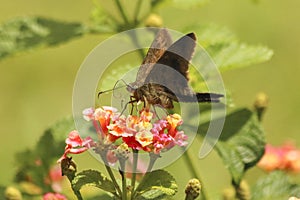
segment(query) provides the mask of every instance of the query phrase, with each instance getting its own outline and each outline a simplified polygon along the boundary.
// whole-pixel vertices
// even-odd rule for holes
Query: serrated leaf
[[[185,31],[192,31],[196,33],[199,42],[212,58],[218,67],[221,72],[237,68],[245,67],[267,61],[272,57],[273,51],[266,47],[262,45],[251,45],[240,42],[236,36],[230,31],[227,28],[212,24],[204,25],[197,24],[192,26],[184,28]]]
[[[230,70],[235,68],[239,68],[259,63],[264,62],[268,60],[272,57],[273,53],[273,51],[266,47],[261,45],[250,45],[243,43],[236,42],[233,42],[225,44],[220,44],[212,45],[206,48],[206,49],[215,62],[219,69],[219,70],[224,71]]]
[[[174,177],[167,172],[163,170],[157,170],[150,172],[146,173],[144,177],[141,182],[136,189],[136,192],[138,199],[164,199],[168,197],[169,196],[174,196],[177,191],[177,185],[175,180]]]
[[[246,170],[255,165],[260,159],[264,152],[265,142],[264,133],[257,119],[256,113],[254,113],[247,109],[239,109],[226,116],[226,120],[223,128],[222,133],[215,148],[222,159],[226,167],[229,171],[233,179],[234,184],[239,185],[240,182]],[[200,133],[205,133],[210,123],[206,123],[201,125],[199,129]]]
[[[72,182],[72,185],[74,189],[78,191],[84,186],[91,186],[99,188],[103,190],[111,193],[114,194],[116,193],[114,185],[112,181],[108,179],[105,175],[98,171],[94,170],[84,170],[76,175]]]
[[[84,26],[79,23],[69,22],[65,22],[46,18],[37,16],[35,17],[25,17],[13,19],[5,23],[0,26],[0,59],[17,52],[26,50],[34,48],[40,46],[50,46],[59,44],[67,41],[75,37],[81,36],[86,30]]]
[[[263,199],[264,200],[283,199],[287,199],[292,196],[294,196],[300,198],[300,186],[299,184],[295,184],[291,182],[287,174],[281,171],[275,171],[258,180],[256,184],[254,186],[252,190],[252,196],[251,200],[259,200]]]
[[[237,41],[237,38],[228,28],[224,27],[214,24],[193,24],[193,25],[185,27],[183,32],[195,32],[197,36],[197,40],[201,45],[202,47],[206,48],[213,45],[218,44],[228,43],[230,42]]]

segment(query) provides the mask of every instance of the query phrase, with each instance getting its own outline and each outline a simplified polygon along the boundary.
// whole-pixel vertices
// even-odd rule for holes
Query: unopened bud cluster
[[[117,147],[118,148],[114,150],[114,152],[117,158],[121,160],[127,160],[129,157],[130,151],[128,145],[125,143],[123,143]]]
[[[186,200],[191,200],[195,199],[200,195],[201,191],[201,184],[199,180],[194,178],[194,179],[189,180],[189,181],[187,185],[185,190],[186,196]]]

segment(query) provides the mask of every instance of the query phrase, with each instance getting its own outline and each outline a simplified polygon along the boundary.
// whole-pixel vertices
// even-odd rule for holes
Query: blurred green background
[[[300,51],[300,28],[299,23],[300,15],[299,11],[300,1],[290,0],[285,1],[273,0],[262,0],[257,3],[249,0],[213,0],[202,8],[187,10],[171,7],[161,9],[159,14],[163,17],[165,27],[177,30],[187,23],[215,23],[228,28],[235,33],[240,40],[252,44],[263,44],[274,50],[274,56],[269,62],[238,70],[227,72],[223,75],[225,86],[231,92],[236,106],[246,106],[251,107],[257,93],[262,91],[268,94],[270,103],[263,122],[267,135],[268,142],[278,145],[289,139],[295,141],[299,147],[299,129],[300,97],[299,93]],[[57,120],[72,113],[72,89],[76,74],[82,62],[91,50],[107,36],[103,35],[86,35],[55,47],[45,48],[19,53],[0,61],[0,85],[1,91],[0,106],[1,114],[0,118],[1,122],[0,130],[2,143],[0,155],[1,159],[0,184],[6,184],[11,182],[15,164],[13,159],[14,153],[27,148],[33,147],[44,130]],[[89,22],[89,14],[93,6],[92,1],[77,1],[65,0],[61,1],[31,0],[24,1],[18,0],[11,1],[5,0],[0,0],[1,7],[0,18],[1,23],[18,16],[39,15],[56,19],[70,21]],[[203,162],[200,166],[204,181],[213,186],[212,191],[217,191],[225,185],[229,185],[230,181],[228,174],[218,157],[213,152]],[[79,162],[84,159],[78,157],[78,164],[83,168],[98,164],[93,158],[89,158],[89,162]],[[252,180],[260,174],[259,169],[250,172]],[[174,164],[169,169],[176,175],[176,170],[182,166]],[[179,173],[177,179],[181,178]]]

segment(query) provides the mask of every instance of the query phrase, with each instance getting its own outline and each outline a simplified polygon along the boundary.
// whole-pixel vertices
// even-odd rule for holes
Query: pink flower
[[[56,166],[51,167],[49,171],[48,178],[46,179],[46,183],[48,179],[49,184],[51,184],[51,189],[52,187],[53,191],[57,192],[61,192],[62,190],[62,185],[61,185],[64,178],[62,175],[61,167],[58,165],[54,165]]]
[[[67,199],[64,195],[57,193],[49,193],[51,192],[47,193],[43,196],[43,200],[67,200]]]
[[[261,168],[267,171],[272,171],[279,168],[280,165],[282,161],[282,159],[278,150],[269,144],[267,144],[265,148],[265,152],[264,155],[258,163],[257,165]]]
[[[82,153],[86,151],[90,148],[95,145],[94,141],[89,137],[82,139],[79,135],[78,131],[75,130],[70,132],[68,137],[65,142],[66,142],[67,145],[66,145],[64,154],[63,155],[58,161],[59,162],[63,159],[67,157],[68,154],[78,154]]]
[[[85,120],[90,121],[94,119],[94,109],[92,108],[86,108],[88,109],[84,109],[82,113]]]
[[[95,121],[99,124],[94,125],[97,131],[98,125],[101,129],[103,144],[111,144],[120,139],[127,144],[129,148],[151,152],[160,153],[161,151],[165,151],[175,146],[175,145],[184,146],[187,144],[187,136],[181,131],[177,131],[178,127],[182,124],[182,120],[181,116],[177,114],[169,115],[164,119],[160,119],[153,123],[155,119],[155,114],[147,109],[140,110],[139,115],[127,115],[129,116],[120,115],[115,108],[109,107],[101,107],[103,108],[91,109],[87,109],[83,112],[86,119]]]
[[[300,172],[300,150],[296,148],[293,144],[288,143],[286,144],[285,144],[280,147],[274,147],[269,144],[266,145],[265,150],[264,156],[261,159],[258,164],[259,167],[267,171],[272,171],[278,169],[294,172]]]

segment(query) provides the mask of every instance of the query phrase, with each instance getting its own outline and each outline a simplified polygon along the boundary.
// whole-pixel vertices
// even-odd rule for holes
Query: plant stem
[[[120,167],[120,172],[122,180],[122,200],[127,200],[127,187],[126,183],[125,170],[125,160],[123,159],[119,159]]]
[[[138,17],[140,9],[142,4],[142,0],[138,0],[138,1],[135,8],[134,15],[134,24],[137,25],[138,23]]]
[[[198,179],[202,184],[203,182],[201,180],[200,175],[193,162],[189,152],[187,149],[183,155],[183,157],[187,166],[193,177]],[[201,195],[201,199],[206,200],[207,200],[207,197],[206,192],[204,187],[202,187],[200,197]]]
[[[111,168],[110,168],[106,158],[106,155],[107,151],[103,151],[105,152],[101,152],[100,155],[100,156],[103,161],[105,165],[105,167],[113,183],[115,188],[120,196],[122,195],[122,192],[118,184],[112,171]]]
[[[145,55],[145,54],[138,41],[137,36],[135,30],[134,30],[130,32],[130,35],[129,35],[133,43],[137,48],[139,54],[142,59],[144,59]]]
[[[116,5],[125,23],[125,25],[129,25],[129,22],[127,17],[121,4],[120,0],[115,0]]]
[[[82,196],[81,195],[80,191],[76,191],[72,188],[74,193],[76,196],[78,200],[83,200]]]
[[[133,161],[132,172],[131,187],[132,191],[131,192],[131,200],[133,200],[134,190],[135,190],[136,174],[137,169],[138,155],[138,150],[133,149]]]
[[[147,169],[146,173],[147,172],[151,172],[156,160],[161,156],[159,155],[157,155],[153,153],[150,153],[150,159]]]
[[[120,196],[122,195],[122,192],[117,182],[111,169],[107,164],[108,163],[105,163],[105,167],[114,185]]]

